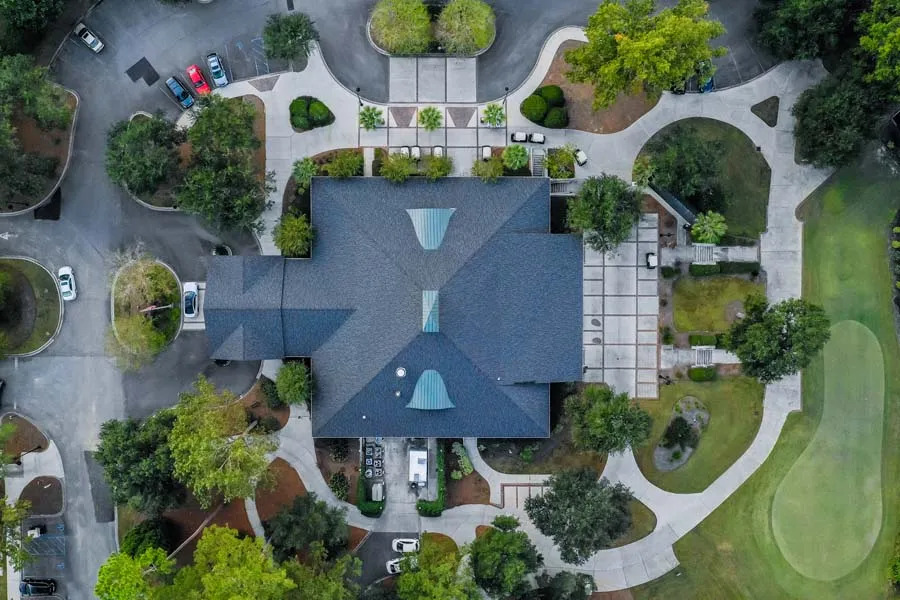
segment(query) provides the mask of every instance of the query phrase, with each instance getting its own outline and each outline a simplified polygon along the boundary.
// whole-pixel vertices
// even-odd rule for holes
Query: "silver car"
[[[229,81],[226,73],[219,57],[216,53],[211,53],[206,58],[207,64],[213,81],[217,87],[224,87],[228,85]]]
[[[105,47],[102,41],[90,30],[82,23],[78,23],[74,29],[74,34],[91,50],[96,53],[100,53]]]

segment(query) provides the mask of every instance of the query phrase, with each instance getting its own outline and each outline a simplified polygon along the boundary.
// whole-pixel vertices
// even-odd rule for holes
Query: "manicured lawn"
[[[14,286],[9,303],[16,306],[16,323],[1,322],[3,331],[8,333],[10,346],[7,352],[15,354],[25,354],[38,349],[52,337],[56,331],[59,323],[61,308],[55,279],[41,267],[29,261],[14,259],[0,259],[0,269],[13,275]]]
[[[690,118],[676,122],[657,132],[654,137],[664,134],[670,127],[681,125],[693,125],[702,139],[720,141],[723,145],[723,154],[721,162],[722,173],[719,178],[727,202],[722,212],[728,222],[728,235],[750,238],[755,238],[766,229],[766,217],[771,175],[771,169],[752,141],[740,130],[726,123],[712,119],[702,118]]]
[[[681,566],[660,579],[633,590],[636,599],[757,598],[873,599],[894,597],[885,580],[898,526],[899,486],[892,484],[881,487],[882,517],[877,539],[869,555],[851,572],[833,581],[817,581],[798,573],[784,557],[773,534],[772,505],[780,485],[813,439],[825,411],[826,387],[836,380],[826,378],[826,357],[818,357],[803,375],[803,413],[791,414],[777,444],[767,461],[741,488],[696,529],[674,545]],[[900,355],[892,312],[892,281],[887,254],[886,234],[900,195],[900,180],[870,159],[838,173],[801,208],[804,220],[804,296],[823,305],[834,324],[847,319],[861,322],[878,338],[884,358],[885,384],[884,425],[881,444],[881,482],[895,482],[900,465]],[[871,494],[847,486],[834,501],[864,503]],[[821,504],[818,487],[806,489],[810,511]],[[842,400],[855,406],[860,400],[852,395]],[[822,491],[834,494],[830,484]],[[817,554],[826,549],[816,546]]]
[[[631,543],[649,535],[655,528],[657,519],[654,513],[642,503],[636,499],[631,501],[630,508],[632,519],[632,524],[628,531],[614,542],[611,547],[620,547]]]
[[[717,276],[715,277],[681,277],[674,283],[674,321],[676,329],[683,332],[701,331],[716,332],[725,332],[730,324],[728,312],[729,306],[741,302],[749,295],[755,293],[765,294],[764,285],[735,277]]]
[[[649,442],[636,451],[636,459],[642,471],[649,481],[661,488],[672,492],[683,493],[699,492],[705,489],[745,452],[759,429],[762,412],[763,387],[754,379],[747,377],[731,377],[709,382],[684,382],[660,387],[660,399],[640,401],[640,405],[653,416],[653,427]],[[709,426],[701,435],[698,446],[688,461],[679,468],[668,472],[658,471],[653,464],[653,451],[663,434],[671,417],[675,403],[684,396],[696,396],[710,412]]]
[[[433,545],[439,547],[444,554],[455,553],[458,551],[458,546],[452,538],[444,534],[429,532],[425,532],[422,536],[422,544]]]

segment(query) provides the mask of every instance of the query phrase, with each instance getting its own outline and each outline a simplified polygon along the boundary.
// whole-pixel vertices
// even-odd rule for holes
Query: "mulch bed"
[[[449,475],[455,470],[461,470],[459,465],[457,456],[452,451],[452,442],[462,440],[446,440],[445,443],[446,501],[447,508],[468,504],[490,504],[490,488],[488,483],[476,470],[459,480],[454,479]]]
[[[475,531],[476,538],[480,538],[489,531],[493,527],[486,525],[477,525]]]
[[[311,220],[311,195],[309,189],[305,190],[303,194],[297,196],[297,185],[292,175],[286,185],[282,200],[282,215],[292,211],[298,214],[305,214]],[[350,150],[362,156],[363,152],[361,148],[338,148],[340,149],[329,150],[310,157],[319,168],[319,174],[324,175],[322,167],[331,161],[340,152]],[[363,171],[357,174],[363,176]],[[376,157],[378,152],[376,148]]]
[[[357,496],[357,488],[359,477],[359,468],[360,460],[358,444],[353,443],[357,440],[350,440],[348,458],[342,462],[337,462],[331,459],[330,452],[328,446],[328,439],[318,438],[315,442],[317,465],[327,484],[335,472],[343,472],[347,477],[350,483],[349,487],[348,502],[355,503]]]
[[[33,479],[25,486],[19,498],[30,502],[31,506],[29,516],[48,516],[60,514],[63,509],[63,494],[61,481],[54,477],[45,476]]]
[[[279,429],[283,428],[287,423],[290,417],[290,408],[285,406],[273,409],[268,406],[261,387],[262,383],[262,377],[253,386],[242,398],[242,402],[256,420],[260,420],[269,417],[275,417],[278,421]]]
[[[645,93],[634,95],[620,94],[616,102],[607,109],[594,111],[592,107],[594,92],[592,85],[584,83],[570,83],[564,75],[570,69],[564,58],[565,51],[581,46],[584,42],[566,41],[559,48],[541,85],[557,84],[564,90],[569,120],[567,128],[596,133],[612,133],[624,130],[654,107],[657,101],[649,99]]]
[[[277,458],[267,467],[274,479],[274,486],[270,489],[258,489],[255,496],[258,515],[263,522],[271,519],[284,507],[292,504],[294,499],[298,496],[306,495],[306,488],[296,471],[284,459]]]
[[[72,121],[67,129],[56,129],[44,130],[39,127],[34,119],[25,115],[18,109],[14,110],[11,116],[11,123],[16,131],[16,137],[25,153],[36,153],[42,156],[51,157],[57,159],[57,165],[54,176],[46,181],[43,189],[34,198],[26,198],[17,194],[13,197],[11,202],[5,206],[0,206],[0,210],[20,210],[40,202],[53,188],[62,172],[69,152],[69,141],[74,124],[74,112],[77,105],[75,97],[67,92],[66,103],[73,115]]]
[[[182,507],[164,512],[163,516],[172,521],[177,531],[176,541],[176,547],[189,537],[216,507],[215,503],[208,511],[201,508],[194,497],[189,497]],[[225,506],[209,524],[233,528],[245,535],[253,537],[254,533],[248,519],[243,500],[237,499]],[[179,567],[191,564],[198,540],[202,537],[202,532],[182,549],[175,557],[176,563]]]
[[[348,527],[349,532],[347,548],[348,552],[352,552],[357,548],[368,533],[368,530],[363,529],[352,526]]]
[[[2,419],[2,424],[10,423],[14,424],[16,428],[14,433],[5,445],[4,452],[9,455],[15,457],[22,453],[33,449],[37,446],[41,446],[42,451],[47,449],[49,443],[46,437],[31,423],[23,417],[13,414],[7,414]]]

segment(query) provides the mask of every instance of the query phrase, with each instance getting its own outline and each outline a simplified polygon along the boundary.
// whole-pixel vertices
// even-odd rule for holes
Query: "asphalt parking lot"
[[[418,532],[373,532],[367,538],[363,544],[356,549],[355,555],[363,561],[361,575],[357,580],[363,589],[373,583],[388,576],[386,569],[386,562],[394,558],[398,558],[402,555],[391,550],[391,541],[396,538],[419,538]]]

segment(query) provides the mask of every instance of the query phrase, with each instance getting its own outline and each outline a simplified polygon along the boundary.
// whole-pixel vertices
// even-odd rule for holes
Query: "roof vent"
[[[411,400],[405,407],[424,410],[441,410],[455,407],[450,399],[444,382],[440,374],[436,370],[429,369],[424,371],[417,381]]]
[[[451,216],[455,212],[455,208],[427,208],[423,209],[406,209],[410,217],[417,237],[424,250],[435,250],[441,245]]]
[[[407,372],[405,368],[403,367],[398,367],[395,372],[395,373],[398,378],[403,378],[406,376]]]

